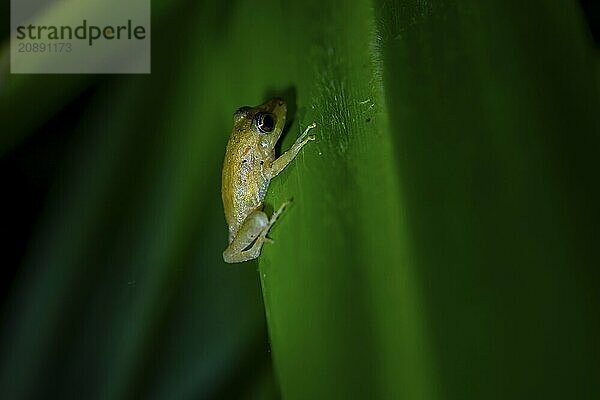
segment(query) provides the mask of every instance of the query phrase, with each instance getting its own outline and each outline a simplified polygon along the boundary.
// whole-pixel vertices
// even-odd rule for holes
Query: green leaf
[[[320,32],[308,31],[304,40],[294,40],[294,48],[310,54],[309,68],[299,77],[299,93],[310,92],[305,121],[317,120],[319,141],[306,147],[299,160],[272,183],[268,199],[274,207],[293,195],[295,203],[272,232],[277,244],[264,249],[260,269],[275,364],[284,398],[535,398],[594,397],[600,389],[592,373],[599,368],[589,348],[598,332],[586,304],[597,304],[589,277],[598,259],[589,253],[594,241],[588,218],[599,221],[588,186],[596,178],[594,159],[598,150],[599,105],[594,83],[593,49],[586,36],[579,11],[572,2],[413,2],[354,2],[346,8],[318,1],[309,12]]]

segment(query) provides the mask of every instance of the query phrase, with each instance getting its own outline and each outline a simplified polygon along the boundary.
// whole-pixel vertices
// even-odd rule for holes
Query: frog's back
[[[230,242],[239,228],[248,215],[259,207],[266,193],[269,181],[263,175],[263,164],[257,144],[242,135],[237,135],[234,129],[227,145],[222,174],[222,197],[226,221],[229,227],[229,236]]]

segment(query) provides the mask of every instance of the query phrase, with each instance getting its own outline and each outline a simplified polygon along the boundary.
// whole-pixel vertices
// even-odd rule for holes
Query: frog
[[[283,132],[286,123],[287,105],[284,99],[277,97],[255,107],[244,106],[236,110],[233,116],[233,127],[226,148],[222,172],[222,186],[221,191],[225,217],[228,227],[228,246],[223,252],[223,260],[227,263],[240,263],[258,258],[264,243],[274,243],[266,235],[292,200],[285,201],[269,218],[263,210],[264,199],[271,180],[284,170],[294,159],[308,142],[315,140],[315,135],[308,133],[317,126],[315,122],[307,126],[291,147],[277,158],[275,148]]]

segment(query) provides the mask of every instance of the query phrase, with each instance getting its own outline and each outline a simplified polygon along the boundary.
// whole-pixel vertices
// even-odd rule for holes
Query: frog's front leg
[[[288,151],[287,151],[278,158],[272,162],[271,167],[268,173],[268,177],[269,179],[274,177],[280,173],[297,155],[304,145],[310,141],[315,140],[314,135],[308,135],[308,132],[312,129],[316,127],[316,123],[314,122],[310,125],[309,125]]]
[[[270,219],[267,216],[263,211],[257,210],[251,213],[245,220],[232,241],[223,253],[223,258],[226,263],[237,263],[256,259],[260,254],[262,246],[265,242],[273,242],[266,235],[284,209],[289,203],[289,201],[283,203],[278,210],[274,212]],[[251,248],[247,249],[251,244]]]

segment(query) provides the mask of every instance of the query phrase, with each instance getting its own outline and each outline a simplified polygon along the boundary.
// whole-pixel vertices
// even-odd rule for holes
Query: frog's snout
[[[287,105],[284,99],[279,97],[275,97],[267,101],[264,105],[264,110],[268,112],[272,113],[277,116],[278,119],[284,121],[287,113]]]
[[[276,112],[282,110],[286,110],[286,103],[284,99],[282,98],[277,97],[271,99],[264,104],[265,109],[270,112]]]
[[[280,107],[285,105],[286,103],[284,99],[280,97],[274,97],[274,98],[269,99],[267,103],[272,107]]]
[[[285,115],[287,112],[287,105],[284,99],[280,98],[276,98],[275,100],[276,106],[275,112],[279,115],[281,115],[285,116]]]

